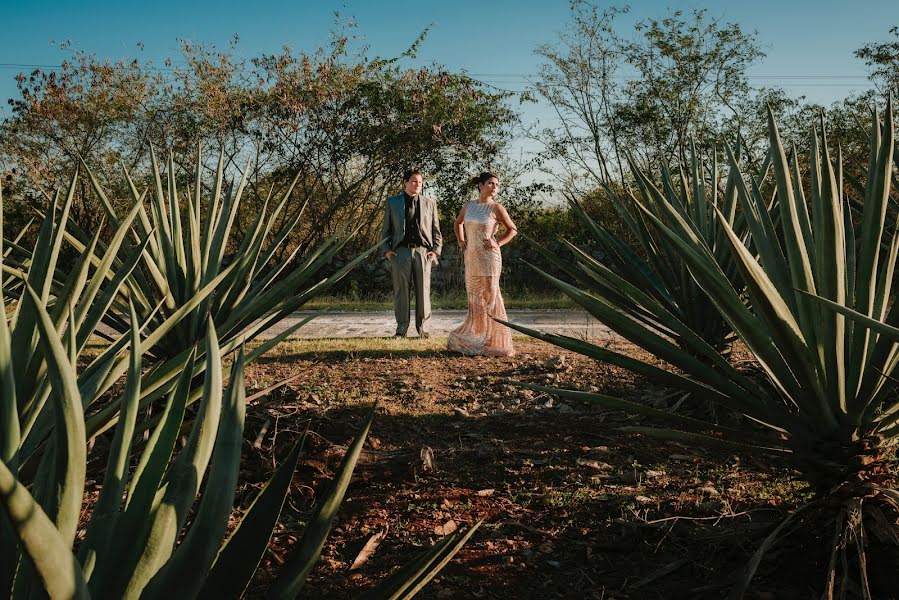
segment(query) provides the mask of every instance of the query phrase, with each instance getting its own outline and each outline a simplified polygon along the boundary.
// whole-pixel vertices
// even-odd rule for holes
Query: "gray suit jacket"
[[[388,198],[385,204],[385,212],[381,238],[386,240],[382,243],[382,253],[393,250],[402,243],[405,236],[405,206],[404,193]],[[442,237],[440,229],[436,201],[432,198],[419,195],[420,203],[419,217],[423,243],[429,250],[434,252],[439,256],[442,250]]]

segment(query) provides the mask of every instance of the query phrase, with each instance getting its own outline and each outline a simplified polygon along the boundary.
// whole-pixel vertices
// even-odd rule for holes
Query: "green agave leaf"
[[[724,226],[752,294],[756,313],[761,315],[768,325],[767,329],[777,342],[777,354],[767,352],[769,347],[754,348],[757,358],[766,362],[772,362],[781,355],[792,368],[791,378],[786,381],[776,381],[789,391],[794,379],[800,388],[789,396],[806,411],[808,420],[817,421],[824,431],[836,429],[839,425],[833,406],[828,404],[820,381],[817,376],[819,372],[810,363],[809,358],[815,351],[803,337],[793,314],[761,267],[728,227]]]
[[[668,370],[662,369],[624,354],[609,350],[600,346],[571,337],[545,333],[513,323],[495,319],[500,323],[529,336],[578,353],[612,364],[623,367],[636,373],[643,375],[659,384],[683,390],[711,400],[726,403],[727,399],[718,390]]]
[[[268,597],[275,599],[292,599],[297,597],[305,582],[306,577],[320,557],[321,550],[350,482],[354,468],[368,433],[375,411],[373,407],[358,434],[348,449],[329,491],[310,520],[302,537],[282,568],[278,577],[269,589]]]
[[[203,393],[203,398],[186,445],[173,462],[155,497],[151,514],[147,542],[125,589],[124,598],[139,598],[150,581],[162,567],[172,554],[178,535],[198,492],[212,453],[221,415],[222,403],[222,371],[218,340],[211,320],[207,327],[207,365]]]
[[[232,372],[209,474],[199,508],[188,533],[169,560],[149,583],[141,598],[149,600],[156,598],[165,599],[171,597],[173,593],[186,598],[192,598],[198,595],[215,560],[221,540],[226,532],[238,480],[245,409],[245,396],[243,380],[244,362],[244,351],[241,347]]]
[[[120,222],[112,205],[99,182],[83,158],[79,157],[79,162],[82,169],[84,169],[87,174],[92,187],[98,195],[109,219],[111,224],[116,227],[118,227]]]
[[[199,598],[206,600],[219,600],[223,598],[242,596],[253,576],[263,555],[280,514],[296,468],[305,437],[305,433],[296,443],[288,456],[275,472],[256,497],[251,505],[219,552],[209,576],[205,579]]]
[[[57,301],[51,307],[47,307],[52,320],[56,324],[57,330],[61,330],[62,323],[67,315],[69,305],[78,301],[82,294],[86,285],[91,264],[90,258],[94,258],[94,253],[100,237],[101,224],[86,248],[76,260],[70,273],[62,287],[56,294]]]
[[[79,350],[83,349],[90,337],[109,310],[123,282],[131,275],[137,264],[149,241],[149,237],[130,253],[101,294],[92,294],[83,300],[89,303],[77,318],[78,336],[78,346]],[[95,278],[99,276],[99,271],[95,276]]]
[[[84,541],[79,548],[78,557],[84,567],[84,575],[89,581],[96,561],[110,560],[108,550],[118,517],[124,490],[127,482],[131,442],[137,418],[137,411],[140,392],[142,356],[137,352],[131,352],[130,357],[129,369],[126,387],[120,402],[121,408],[121,417],[110,447],[104,479],[98,500],[94,507]],[[133,303],[130,308],[132,322],[131,339],[131,348],[139,347],[139,337],[138,322]]]
[[[477,521],[464,535],[458,534],[452,534],[445,537],[414,560],[400,569],[394,574],[373,588],[358,596],[357,600],[372,600],[376,599],[391,600],[407,600],[415,596],[433,577],[437,575],[468,541],[483,521]]]
[[[11,336],[5,313],[0,318],[0,464],[5,464],[11,473],[17,473],[19,466],[18,448],[21,441],[21,432],[16,397],[15,370],[11,348]],[[0,595],[11,591],[18,559],[18,551],[9,550],[0,559]],[[12,523],[0,512],[0,547],[12,549],[15,544],[16,534]],[[3,264],[3,210],[2,185],[0,185],[0,264]],[[3,289],[4,283],[0,277],[0,306],[6,307]]]
[[[542,386],[515,381],[509,381],[511,384],[543,393],[557,395],[571,400],[591,402],[607,408],[645,416],[678,426],[683,430],[691,433],[707,435],[713,433],[733,441],[748,445],[776,449],[787,450],[774,440],[751,432],[722,426],[689,417],[677,413],[654,408],[643,404],[605,395],[587,392]],[[773,430],[783,432],[784,430],[765,424]]]
[[[186,276],[189,269],[186,260],[186,256],[181,218],[181,210],[178,195],[174,164],[173,152],[170,148],[168,159],[167,177],[169,201],[169,213],[171,220],[172,239],[175,246],[175,260],[181,272]],[[185,284],[185,294],[187,291]]]
[[[220,269],[224,255],[226,243],[229,237],[242,195],[248,180],[249,166],[249,158],[246,166],[243,170],[241,179],[236,192],[226,194],[224,202],[220,207],[216,216],[217,220],[216,226],[212,235],[211,243],[208,247],[208,260],[203,281],[209,280],[212,274]]]
[[[768,446],[759,446],[742,443],[724,438],[719,438],[707,435],[671,429],[637,426],[620,427],[621,431],[635,433],[669,441],[674,441],[694,445],[700,445],[731,452],[745,452],[782,453],[789,453],[790,451],[783,447],[776,444]]]
[[[0,496],[6,516],[12,524],[24,549],[30,560],[42,586],[51,600],[86,600],[91,597],[86,588],[80,565],[71,552],[71,544],[60,533],[51,520],[3,461],[0,461]]]
[[[11,335],[5,315],[0,315],[0,459],[8,465],[14,472],[18,469],[19,461],[17,457],[21,433],[17,407],[14,360],[11,351]],[[0,284],[0,306],[5,306],[2,284]]]
[[[142,453],[137,468],[132,476],[124,512],[117,521],[110,554],[119,557],[119,561],[98,563],[91,579],[91,593],[98,597],[122,597],[126,585],[136,570],[139,558],[143,552],[149,535],[150,519],[158,502],[156,496],[170,460],[182,425],[187,398],[190,392],[192,373],[191,369],[185,367],[182,371],[176,388],[167,399],[162,419],[149,438]],[[188,364],[193,363],[193,353],[188,358]]]
[[[37,314],[28,294],[24,293],[17,305],[13,317],[11,329],[11,355],[22,359],[18,367],[20,373],[25,374],[38,346],[36,336],[36,324]],[[49,267],[51,245],[54,225],[53,218],[57,209],[55,199],[40,228],[28,272],[26,283],[34,289],[42,289]],[[20,410],[33,395],[28,391],[34,385],[35,379],[21,377],[16,380],[16,396]]]
[[[55,432],[56,450],[63,453],[56,467],[61,470],[54,474],[58,491],[58,512],[56,516],[57,528],[63,540],[73,541],[81,514],[86,468],[86,440],[82,404],[77,384],[76,373],[54,325],[34,290],[29,286],[27,290],[35,307],[40,341],[47,359],[48,375],[53,389],[51,395],[55,399],[54,410],[57,419]]]
[[[786,397],[791,398],[801,395],[801,388],[795,380],[793,373],[773,341],[772,334],[761,320],[748,309],[735,289],[709,254],[707,248],[699,241],[689,237],[689,232],[683,228],[680,232],[673,231],[656,219],[659,230],[672,240],[681,250],[684,261],[717,308],[726,318],[735,331],[752,350],[764,369],[770,374],[772,381],[786,390]],[[691,375],[700,376],[702,372],[690,368]]]
[[[884,336],[895,342],[899,342],[899,328],[895,327],[876,319],[870,317],[851,308],[837,303],[825,298],[806,292],[801,292],[814,300],[836,312],[848,317],[852,320],[875,332]]]
[[[537,269],[539,273],[583,307],[595,317],[632,341],[682,369],[712,389],[720,392],[719,398],[723,403],[730,397],[733,403],[738,403],[734,408],[739,411],[753,414],[764,421],[780,424],[783,419],[783,411],[774,404],[766,402],[765,396],[757,394],[756,388],[753,384],[744,382],[745,378],[734,372],[721,373],[664,338],[619,315],[600,299],[592,296]],[[740,307],[745,308],[740,302]]]
[[[166,319],[164,323],[149,333],[141,345],[141,352],[146,353],[157,343],[197,306],[205,297],[214,292],[217,283],[228,274],[234,265],[232,265],[203,288],[188,302]],[[87,431],[89,436],[93,437],[111,425],[114,418],[119,411],[116,405],[107,405],[98,412],[87,419]],[[101,394],[108,390],[124,373],[127,369],[127,359],[118,362],[109,373],[104,381],[97,390],[96,394]],[[142,401],[141,408],[146,407]]]

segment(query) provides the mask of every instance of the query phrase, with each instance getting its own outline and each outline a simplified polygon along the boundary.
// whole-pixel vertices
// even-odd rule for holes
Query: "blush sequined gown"
[[[448,349],[465,354],[495,356],[514,356],[511,332],[509,328],[494,321],[491,317],[507,320],[507,315],[499,287],[499,282],[502,269],[502,257],[499,249],[486,250],[483,243],[485,239],[492,238],[497,228],[497,222],[494,213],[496,202],[480,203],[471,199],[467,204],[464,219],[464,230],[466,245],[464,256],[465,281],[468,303],[468,314],[462,325],[452,331],[448,339]]]

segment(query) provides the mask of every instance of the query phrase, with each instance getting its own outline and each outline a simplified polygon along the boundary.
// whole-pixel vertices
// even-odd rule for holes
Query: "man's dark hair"
[[[403,176],[403,181],[404,183],[410,180],[412,176],[417,175],[422,175],[423,178],[423,173],[419,169],[415,168],[411,168],[404,171]]]

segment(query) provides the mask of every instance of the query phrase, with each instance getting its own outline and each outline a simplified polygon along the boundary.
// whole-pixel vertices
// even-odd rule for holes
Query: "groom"
[[[393,284],[395,316],[397,324],[395,337],[405,337],[409,326],[410,314],[410,285],[414,285],[416,304],[416,327],[419,337],[428,338],[427,324],[431,316],[430,295],[431,266],[436,263],[443,247],[435,199],[420,194],[423,184],[423,174],[415,169],[410,169],[403,174],[404,192],[387,199],[382,230],[384,256],[389,261]]]

